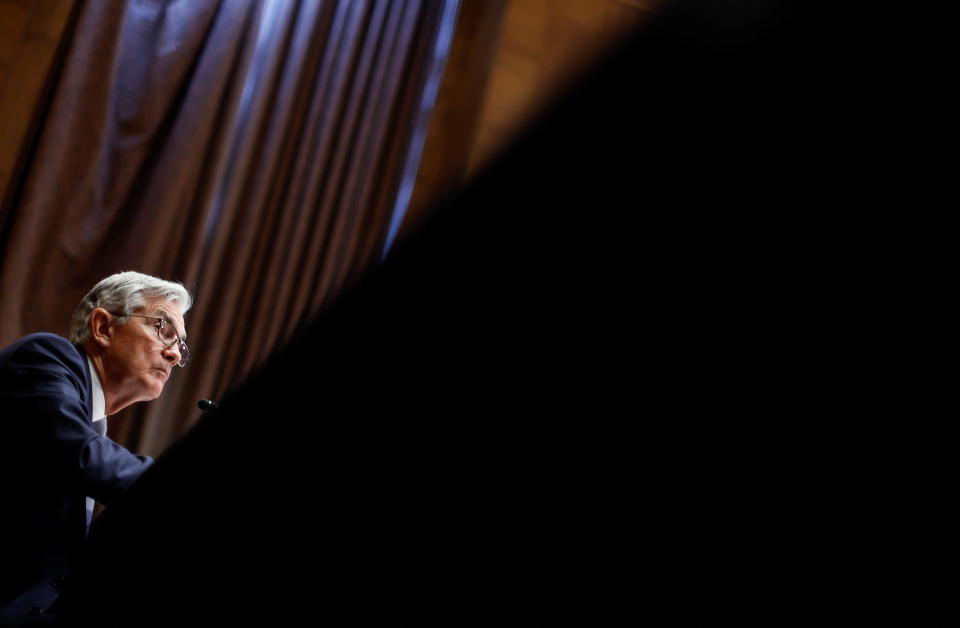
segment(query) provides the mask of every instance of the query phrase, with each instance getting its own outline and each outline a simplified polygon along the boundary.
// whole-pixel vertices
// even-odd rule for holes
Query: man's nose
[[[165,359],[170,360],[174,365],[179,363],[182,358],[179,348],[178,344],[174,344],[166,347],[162,353]]]

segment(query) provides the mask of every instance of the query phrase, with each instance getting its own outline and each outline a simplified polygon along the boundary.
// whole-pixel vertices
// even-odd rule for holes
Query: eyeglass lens
[[[160,321],[158,330],[162,341],[168,346],[173,346],[179,342],[178,348],[181,355],[180,365],[185,366],[190,358],[190,352],[185,342],[179,340],[179,337],[175,330],[172,326],[164,321]]]

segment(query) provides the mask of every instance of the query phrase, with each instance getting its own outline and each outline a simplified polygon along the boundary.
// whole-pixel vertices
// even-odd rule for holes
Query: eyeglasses
[[[132,314],[126,314],[111,312],[109,313],[117,317],[130,316],[154,320],[158,322],[156,326],[159,338],[165,346],[170,347],[177,345],[181,358],[177,365],[184,367],[189,363],[191,356],[190,350],[185,342],[181,340],[173,325],[163,318]]]

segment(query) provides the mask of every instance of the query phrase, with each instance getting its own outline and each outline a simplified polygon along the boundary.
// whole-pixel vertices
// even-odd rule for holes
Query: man
[[[61,591],[91,521],[94,500],[106,505],[120,494],[153,462],[148,456],[136,455],[106,437],[106,417],[132,404],[157,398],[176,366],[185,366],[189,359],[183,315],[191,307],[191,297],[183,285],[135,272],[121,272],[100,281],[80,302],[71,322],[70,340],[48,333],[35,333],[21,338],[0,352],[0,495],[5,503],[0,550],[0,626],[52,624],[54,617],[45,611]]]

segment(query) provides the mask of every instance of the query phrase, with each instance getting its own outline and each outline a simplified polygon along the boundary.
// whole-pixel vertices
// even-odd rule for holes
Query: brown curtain
[[[404,177],[409,177],[431,103],[427,89],[442,72],[450,32],[456,19],[457,0],[339,1],[242,0],[138,1],[87,0],[81,8],[54,96],[6,224],[0,261],[0,346],[35,330],[65,334],[72,309],[95,281],[116,271],[135,270],[183,281],[195,296],[195,307],[185,318],[194,362],[171,379],[161,399],[124,410],[125,419],[111,421],[112,436],[138,451],[157,454],[198,418],[197,398],[221,398],[367,268],[379,261]]]

